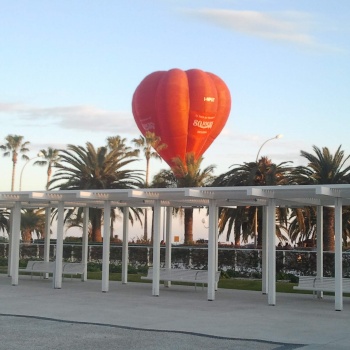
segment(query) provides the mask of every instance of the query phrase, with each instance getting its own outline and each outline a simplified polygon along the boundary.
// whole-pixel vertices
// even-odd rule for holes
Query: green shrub
[[[88,272],[97,272],[102,271],[102,264],[100,263],[90,262],[92,263],[88,263],[87,268]]]
[[[0,257],[0,266],[7,266],[8,264],[8,259],[3,257]]]
[[[21,268],[25,268],[27,266],[28,260],[24,259],[20,259],[19,262],[19,267]]]
[[[147,274],[148,270],[148,267],[146,266],[138,266],[137,269],[138,273],[143,274]]]
[[[82,237],[68,236],[64,239],[65,244],[66,243],[81,243],[82,241]]]
[[[131,265],[128,265],[128,274],[139,274],[137,273],[145,274],[147,273],[148,267],[145,266],[135,267]],[[88,264],[87,268],[88,272],[101,272],[102,270],[102,264],[100,263],[88,263]],[[112,273],[121,273],[122,271],[122,265],[120,264],[110,264],[109,267],[109,272]]]
[[[122,271],[122,267],[123,266],[119,265],[110,264],[109,268],[109,272],[112,273],[121,273]]]
[[[293,274],[289,273],[280,272],[276,274],[276,280],[284,281],[288,281],[292,283],[297,283],[299,282],[299,278]]]

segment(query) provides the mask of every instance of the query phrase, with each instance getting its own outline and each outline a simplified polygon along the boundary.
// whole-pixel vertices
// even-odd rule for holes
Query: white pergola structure
[[[128,215],[130,207],[153,207],[154,215],[153,268],[152,295],[159,296],[161,208],[166,206],[166,267],[171,268],[171,208],[176,207],[209,207],[208,267],[208,279],[207,300],[214,300],[216,291],[215,274],[218,264],[218,207],[263,206],[262,292],[267,295],[268,305],[276,305],[276,280],[275,217],[276,207],[294,207],[317,206],[317,276],[322,278],[323,268],[322,206],[335,207],[335,310],[339,311],[343,310],[342,271],[342,205],[350,205],[350,185],[295,185],[291,186],[234,187],[215,187],[156,189],[111,190],[60,191],[0,192],[0,208],[11,208],[11,231],[9,269],[12,285],[18,285],[19,252],[21,209],[30,207],[46,208],[46,227],[44,260],[49,261],[50,210],[57,207],[57,233],[56,260],[53,287],[59,290],[62,286],[62,270],[64,215],[65,208],[84,207],[83,244],[82,259],[86,267],[88,242],[87,238],[88,224],[88,211],[90,207],[98,207],[104,209],[104,223],[110,222],[110,208],[122,207],[124,212],[122,258],[122,283],[127,283],[128,249]],[[109,292],[109,269],[110,229],[109,225],[104,225],[103,237],[102,292]]]

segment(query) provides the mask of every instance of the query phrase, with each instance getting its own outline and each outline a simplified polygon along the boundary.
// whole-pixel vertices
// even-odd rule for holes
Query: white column
[[[207,300],[211,301],[215,300],[215,282],[216,256],[215,252],[216,248],[216,238],[215,236],[217,231],[216,230],[217,224],[216,220],[217,216],[216,213],[217,208],[216,207],[216,203],[214,200],[210,200],[209,205],[209,212],[208,235],[208,277]]]
[[[123,212],[123,233],[122,254],[122,284],[126,284],[128,281],[128,265],[129,261],[128,248],[128,242],[129,222],[129,207],[124,207]]]
[[[49,207],[45,208],[45,226],[44,231],[45,229],[44,246],[44,254],[43,259],[45,262],[49,262],[50,250],[50,227],[51,209],[52,208]],[[49,278],[49,273],[44,273],[44,278],[47,279]]]
[[[266,206],[264,206],[263,209],[263,217],[262,238],[262,293],[264,294],[268,294],[268,246],[267,242],[268,222],[268,217],[267,213],[268,213]]]
[[[317,206],[317,220],[316,225],[317,233],[316,231],[317,243],[317,278],[322,278],[323,276],[323,206]],[[316,293],[318,298],[322,298],[323,297],[323,293],[324,292],[320,291]]]
[[[83,212],[83,224],[82,245],[82,262],[84,265],[84,272],[80,279],[83,281],[87,281],[87,274],[88,254],[88,237],[89,217],[89,207],[84,207]]]
[[[214,226],[215,242],[215,273],[218,271],[218,258],[219,260],[218,253],[218,209],[215,205],[215,222]],[[218,284],[215,280],[215,291],[219,290],[218,289]],[[215,275],[214,274],[214,277],[215,279]]]
[[[44,261],[47,262],[49,261],[50,251],[50,225],[51,213],[51,209],[52,208],[49,207],[45,208],[45,226],[44,231],[45,229],[44,246]]]
[[[167,207],[166,210],[166,242],[165,263],[165,268],[170,269],[171,267],[171,258],[172,248],[171,244],[172,240],[172,207]],[[171,285],[171,281],[164,281],[165,288],[166,287],[170,287]]]
[[[335,215],[334,219],[335,235],[335,261],[334,265],[335,273],[335,311],[343,311],[343,297],[342,278],[343,274],[342,269],[342,198],[335,198]]]
[[[111,206],[110,201],[105,201],[104,204],[104,208],[103,219],[104,223],[103,230],[103,246],[102,269],[102,292],[108,292],[109,290],[109,274],[110,252],[110,216]]]
[[[152,292],[152,296],[159,296],[159,289],[160,267],[160,243],[161,221],[161,210],[160,201],[156,200],[154,204],[154,223],[153,252],[153,269]]]
[[[13,210],[13,218],[11,226],[12,235],[11,246],[11,269],[12,285],[18,285],[19,263],[19,251],[20,239],[21,231],[20,233],[21,215],[21,203],[16,201]]]
[[[59,202],[58,206],[57,217],[57,231],[56,246],[56,250],[55,267],[53,279],[54,288],[57,289],[61,289],[62,287],[62,283],[63,249],[63,244],[64,222],[64,202]]]
[[[11,264],[12,266],[12,258],[11,260],[12,255],[12,251],[13,247],[12,246],[13,242],[12,241],[12,236],[14,221],[14,215],[15,207],[13,207],[11,208],[10,219],[10,230],[9,234],[8,251],[8,276],[11,277],[12,275]]]
[[[275,211],[276,213],[275,199],[268,199],[268,208],[267,206],[268,214],[268,232],[267,236],[268,254],[268,305],[276,305],[276,258],[275,235]]]

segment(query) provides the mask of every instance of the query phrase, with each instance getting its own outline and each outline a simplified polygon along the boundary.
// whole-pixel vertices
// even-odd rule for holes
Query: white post
[[[215,300],[215,279],[216,257],[215,253],[216,247],[216,237],[215,239],[216,231],[216,212],[217,208],[216,207],[216,203],[214,200],[210,200],[209,205],[209,212],[208,235],[208,277],[207,300],[211,301]]]
[[[262,293],[264,294],[268,294],[268,246],[267,242],[268,222],[268,217],[267,213],[268,213],[266,206],[263,206],[263,217],[262,238]]]
[[[317,231],[316,235],[317,237],[317,278],[322,278],[323,276],[323,206],[317,206],[317,218],[316,227]],[[322,298],[323,297],[323,293],[324,292],[320,291],[316,293],[318,298]]]
[[[335,216],[334,220],[335,234],[335,258],[334,256],[335,261],[334,265],[335,273],[335,311],[343,311],[343,298],[342,277],[343,273],[342,272],[342,198],[335,198]]]
[[[8,276],[11,277],[12,275],[12,260],[13,242],[12,235],[14,223],[14,215],[15,207],[13,207],[11,208],[10,219],[10,230],[9,234],[8,251]]]
[[[43,257],[45,262],[49,262],[50,250],[50,223],[51,213],[51,209],[52,208],[48,207],[46,208],[45,209],[45,226],[44,249],[44,257]],[[48,279],[49,275],[49,273],[45,273],[44,276],[45,279]]]
[[[80,279],[83,281],[87,281],[87,273],[88,253],[88,237],[89,217],[89,207],[84,207],[83,212],[83,224],[82,245],[82,262],[84,265],[84,272]]]
[[[276,258],[275,235],[275,211],[276,213],[275,199],[268,199],[268,208],[267,206],[268,214],[268,233],[267,237],[268,253],[268,305],[276,305]]]
[[[18,285],[19,265],[19,252],[20,238],[21,232],[20,234],[21,214],[21,203],[16,201],[13,210],[12,230],[11,253],[11,269],[12,285],[14,286]]]
[[[161,210],[160,201],[156,200],[154,204],[154,226],[153,249],[153,269],[152,292],[152,296],[159,296],[159,289],[160,267],[160,242],[161,220]]]
[[[166,242],[165,263],[165,268],[170,269],[171,267],[171,258],[172,248],[171,244],[172,238],[172,207],[167,207],[166,210]],[[171,285],[171,281],[164,281],[165,288],[166,287],[170,287]]]
[[[104,211],[103,216],[104,214],[103,220],[104,218],[103,237],[103,247],[102,268],[102,292],[108,292],[109,290],[109,274],[110,252],[110,216],[111,206],[110,201],[105,201],[104,204]]]
[[[122,284],[127,284],[128,280],[128,265],[129,261],[128,248],[128,242],[129,222],[129,207],[124,207],[123,212],[123,233],[122,254]]]
[[[57,289],[61,289],[62,287],[62,277],[63,255],[63,243],[64,221],[64,202],[60,201],[58,205],[57,220],[57,229],[56,250],[55,267],[53,279],[54,288]]]

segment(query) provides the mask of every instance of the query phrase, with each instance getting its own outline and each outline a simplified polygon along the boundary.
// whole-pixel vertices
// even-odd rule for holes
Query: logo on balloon
[[[148,122],[150,123],[146,123],[142,124],[143,127],[145,131],[149,131],[154,129],[155,127],[154,123],[152,122]]]
[[[213,124],[212,120],[211,122],[196,120],[194,120],[193,125],[194,126],[205,129],[209,129],[212,128]]]
[[[176,157],[180,157],[184,162],[186,153],[193,153],[196,160],[202,156],[215,139],[220,133],[226,123],[229,116],[231,105],[231,98],[229,90],[223,80],[214,74],[197,69],[192,69],[185,71],[178,69],[154,72],[145,77],[135,90],[132,101],[132,109],[135,121],[142,134],[145,136],[146,132],[151,130],[157,136],[161,138],[161,142],[168,146],[159,151],[159,155],[171,166],[175,165],[171,161]]]

